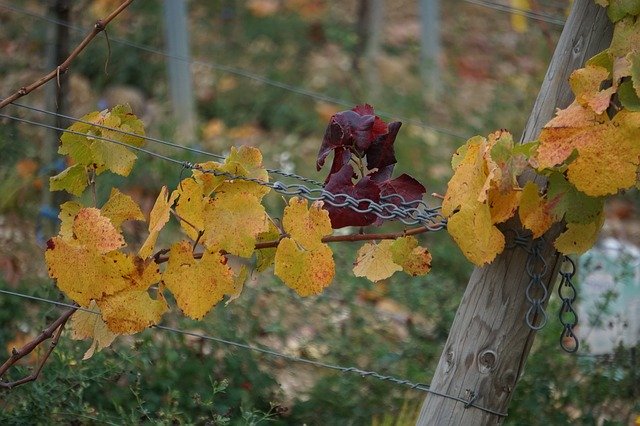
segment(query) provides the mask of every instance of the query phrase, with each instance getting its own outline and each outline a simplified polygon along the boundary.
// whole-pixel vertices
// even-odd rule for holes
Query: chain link
[[[578,315],[573,306],[577,298],[577,291],[572,281],[576,271],[576,266],[573,260],[565,255],[560,270],[561,281],[558,288],[558,294],[562,302],[559,312],[559,319],[563,327],[560,337],[560,345],[565,352],[572,353],[578,352],[579,347],[579,340],[574,331],[578,323]]]
[[[280,181],[268,182],[255,178],[240,176],[228,172],[206,169],[196,164],[185,162],[183,167],[223,177],[232,180],[241,180],[255,183],[270,188],[279,193],[288,196],[293,196],[297,195],[311,201],[322,201],[335,207],[345,207],[359,213],[372,213],[384,220],[398,220],[407,225],[425,225],[429,231],[439,231],[446,227],[446,220],[440,211],[440,207],[431,208],[422,200],[407,201],[401,194],[392,194],[381,197],[381,203],[367,198],[357,199],[345,193],[334,194],[322,188],[310,188],[301,184],[286,184]]]
[[[548,316],[544,308],[544,304],[549,296],[549,291],[544,281],[545,276],[549,273],[549,268],[547,262],[543,256],[543,247],[545,243],[544,237],[531,240],[530,233],[519,232],[513,229],[508,229],[504,234],[514,234],[511,242],[507,244],[507,248],[512,248],[519,247],[525,250],[528,254],[525,270],[529,278],[529,282],[525,290],[525,296],[530,306],[525,316],[525,322],[531,329],[537,331],[543,328],[548,323]]]

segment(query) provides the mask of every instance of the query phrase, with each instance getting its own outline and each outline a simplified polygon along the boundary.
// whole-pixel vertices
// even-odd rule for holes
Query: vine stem
[[[89,32],[76,48],[71,53],[65,61],[47,74],[27,86],[23,86],[11,95],[0,101],[0,109],[40,87],[51,80],[60,78],[60,75],[67,72],[71,64],[76,58],[100,32],[104,31],[109,23],[131,4],[134,0],[124,0],[121,5],[109,14],[106,18],[97,20],[91,32]]]
[[[430,231],[426,226],[421,226],[412,228],[400,232],[388,233],[370,233],[366,234],[362,233],[345,235],[328,236],[321,239],[325,243],[346,242],[367,241],[389,239],[395,239],[400,237],[420,234]],[[277,240],[268,241],[256,243],[255,249],[259,250],[277,247],[281,240],[289,236],[286,232],[280,236]],[[169,249],[164,249],[157,252],[153,257],[154,261],[159,264],[167,262],[169,258],[167,255]],[[204,253],[193,253],[194,259],[200,259]]]
[[[19,349],[13,348],[11,356],[0,366],[0,388],[4,388],[11,389],[17,386],[36,380],[42,370],[50,355],[55,348],[58,342],[65,325],[71,316],[78,309],[75,307],[67,310],[39,335],[31,341],[27,343]],[[52,337],[52,340],[47,351],[34,372],[20,379],[10,382],[6,382],[1,379],[6,372],[20,360],[29,354],[42,343]]]

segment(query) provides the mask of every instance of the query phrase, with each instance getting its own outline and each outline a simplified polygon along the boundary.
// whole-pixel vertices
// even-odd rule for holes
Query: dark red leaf
[[[387,180],[382,182],[378,182],[381,191],[379,195],[383,196],[395,194],[400,195],[408,202],[411,201],[421,200],[423,195],[426,191],[425,187],[422,184],[412,177],[406,174],[403,174],[392,180]],[[388,202],[398,205],[402,202],[398,197],[390,197],[387,202]]]
[[[330,123],[327,127],[317,158],[317,167],[319,171],[323,165],[326,158],[332,150],[342,147],[346,148],[363,156],[373,143],[381,137],[387,134],[389,129],[386,123],[374,114],[373,108],[370,105],[366,104],[357,106],[351,110],[338,113],[331,117]]]
[[[376,169],[381,170],[398,162],[397,161],[394,151],[394,143],[402,123],[400,122],[393,122],[388,125],[388,133],[380,136],[372,143],[369,149],[366,153],[367,167],[370,170]]]
[[[325,189],[335,195],[344,194],[348,195],[356,199],[369,199],[375,202],[379,202],[380,188],[377,183],[367,176],[361,179],[355,184],[353,182],[354,171],[351,165],[347,164],[338,171],[330,176]],[[376,222],[377,216],[373,213],[363,213],[357,212],[348,207],[335,207],[326,202],[324,208],[328,210],[333,229],[341,228],[347,226],[366,226]],[[365,202],[360,202],[358,208],[363,210],[368,208],[369,203]],[[337,197],[335,201],[340,202],[344,201],[344,197]]]
[[[333,174],[334,174],[341,170],[345,165],[349,164],[351,157],[351,153],[346,149],[342,147],[337,147],[334,151],[334,158],[332,164],[331,169],[324,182],[327,183]],[[354,173],[354,177],[356,177]]]

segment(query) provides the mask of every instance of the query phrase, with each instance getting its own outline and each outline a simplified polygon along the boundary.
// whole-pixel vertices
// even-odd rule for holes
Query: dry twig
[[[91,32],[85,37],[64,62],[44,76],[27,86],[22,87],[11,95],[0,101],[0,109],[20,98],[28,94],[51,80],[60,78],[60,75],[67,72],[71,63],[87,46],[100,32],[104,31],[109,23],[133,2],[133,0],[125,0],[119,7],[109,14],[106,18],[97,20]]]

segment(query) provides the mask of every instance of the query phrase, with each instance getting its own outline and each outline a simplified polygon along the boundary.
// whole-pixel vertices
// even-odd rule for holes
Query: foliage
[[[555,248],[563,254],[583,253],[594,244],[603,222],[603,197],[638,186],[640,173],[640,115],[631,99],[640,95],[639,75],[635,72],[637,59],[636,46],[630,41],[637,33],[634,17],[629,16],[616,22],[611,46],[588,61],[585,67],[572,72],[570,84],[576,98],[567,108],[557,111],[556,116],[544,126],[537,141],[515,147],[510,134],[499,131],[486,138],[474,137],[458,150],[451,161],[455,172],[449,183],[442,210],[449,219],[448,229],[467,257],[478,266],[490,262],[504,249],[504,236],[496,226],[512,217],[516,211],[523,226],[531,231],[534,238],[542,236],[555,222],[566,222],[565,231],[555,241]],[[549,179],[542,191],[531,181],[521,188],[518,178],[532,168]],[[619,91],[624,83],[629,87],[624,97]],[[623,13],[635,14],[635,9],[631,8]]]

